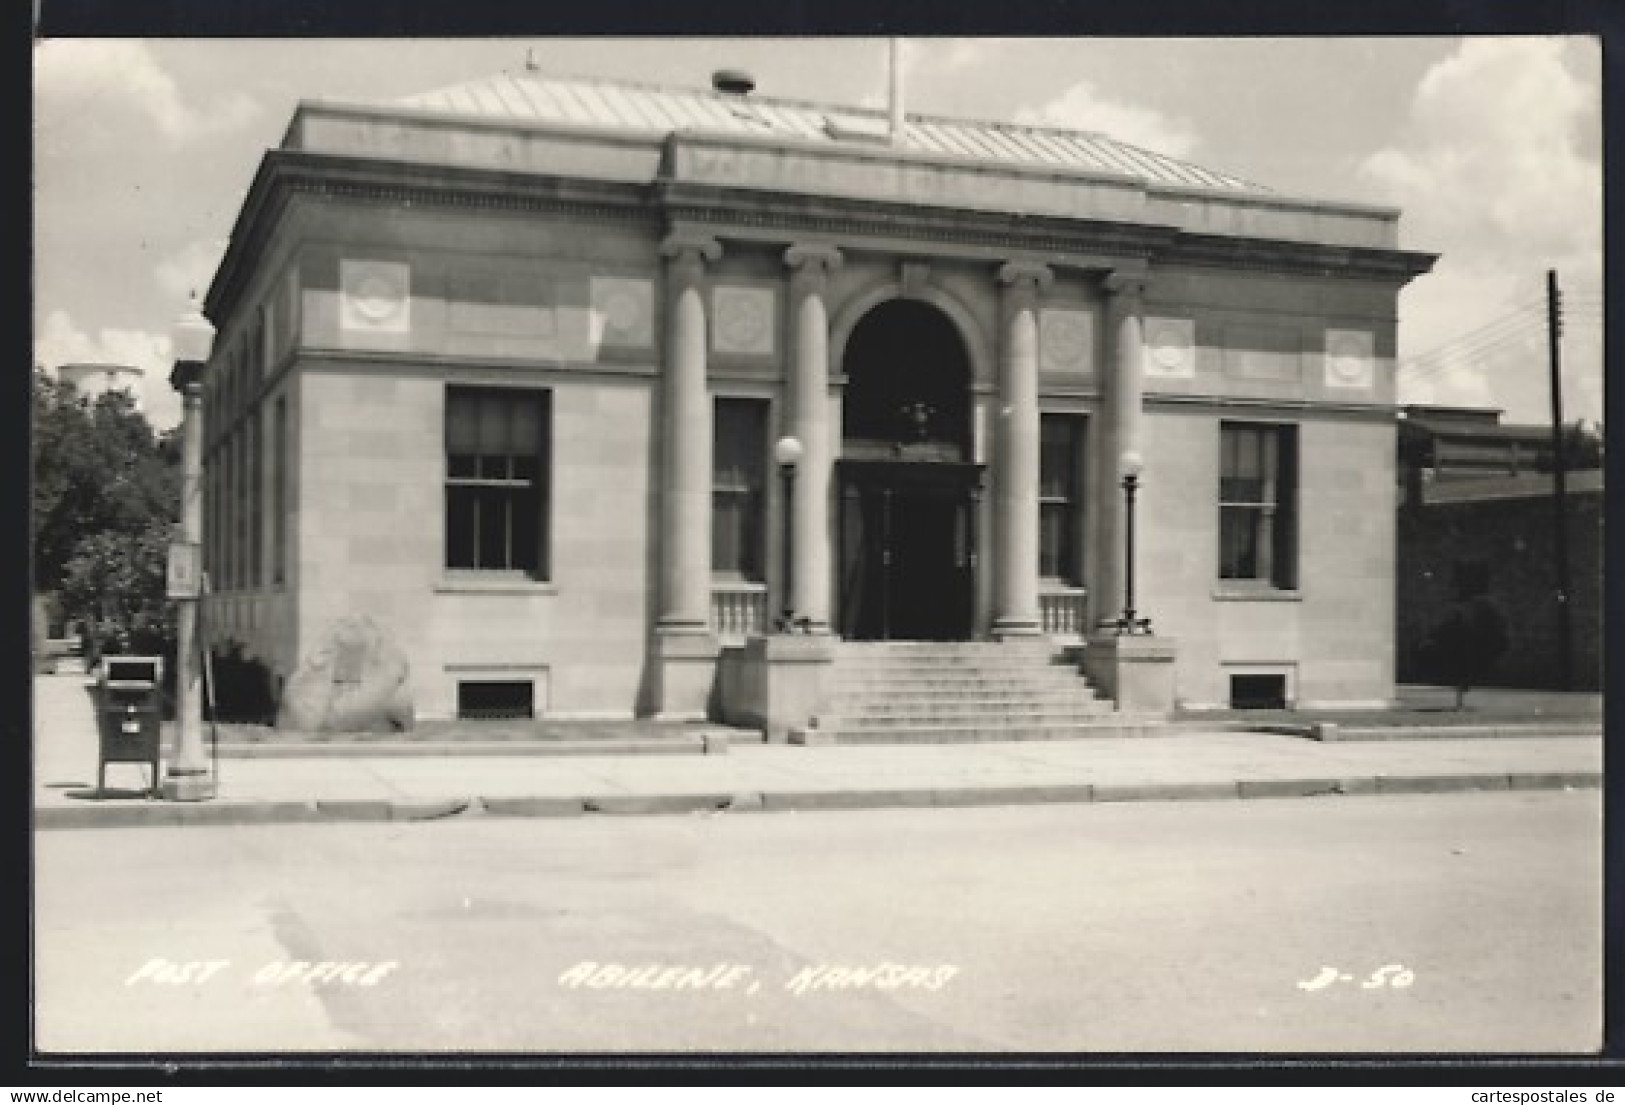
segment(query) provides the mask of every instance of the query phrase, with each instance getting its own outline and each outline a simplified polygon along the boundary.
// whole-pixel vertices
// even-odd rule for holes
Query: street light
[[[173,367],[169,381],[182,398],[182,454],[183,494],[178,539],[171,547],[167,593],[177,605],[176,711],[174,749],[161,791],[169,800],[192,801],[214,799],[217,785],[203,753],[201,726],[202,651],[197,632],[201,571],[199,552],[202,532],[201,475],[201,406],[202,380],[212,349],[214,329],[195,307],[178,321],[172,330]]]
[[[803,455],[804,447],[796,436],[788,435],[775,442],[774,457],[779,467],[783,488],[784,542],[783,547],[783,612],[777,624],[778,631],[786,633],[793,632],[795,620],[792,595],[793,577],[794,506],[793,495],[796,467]]]
[[[1148,634],[1152,632],[1149,618],[1136,617],[1134,591],[1135,534],[1135,501],[1144,460],[1136,451],[1125,451],[1120,458],[1121,485],[1124,493],[1124,602],[1122,614],[1113,624],[1119,635]]]

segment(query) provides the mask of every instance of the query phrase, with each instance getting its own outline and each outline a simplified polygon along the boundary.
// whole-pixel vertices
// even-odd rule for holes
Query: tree
[[[127,394],[115,391],[88,401],[71,385],[52,379],[37,368],[33,377],[32,505],[34,586],[37,592],[61,591],[59,604],[68,618],[83,621],[99,640],[123,639],[151,650],[174,638],[164,599],[164,576],[171,522],[178,516],[181,484],[179,439],[174,431],[158,436]]]
[[[153,520],[144,531],[134,535],[109,530],[82,538],[64,569],[60,595],[65,608],[79,618],[104,651],[171,654],[176,634],[173,609],[166,596],[166,562],[172,527],[167,521]]]

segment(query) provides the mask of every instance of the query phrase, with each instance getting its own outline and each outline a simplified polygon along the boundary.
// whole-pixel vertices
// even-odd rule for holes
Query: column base
[[[1105,633],[1089,637],[1083,655],[1084,671],[1102,692],[1113,699],[1119,712],[1166,715],[1172,712],[1175,704],[1174,663],[1178,652],[1175,640],[1140,634],[1136,635]]]
[[[214,799],[217,795],[217,788],[213,776],[206,771],[181,773],[172,770],[163,780],[160,787],[160,795],[167,801],[204,801]]]
[[[653,671],[655,717],[661,720],[704,720],[708,717],[716,671],[719,643],[706,627],[660,626],[652,641],[651,660]]]

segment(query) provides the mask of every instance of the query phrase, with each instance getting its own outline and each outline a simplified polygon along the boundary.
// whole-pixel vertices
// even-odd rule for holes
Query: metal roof
[[[520,123],[559,123],[659,134],[690,130],[820,141],[889,145],[887,112],[717,92],[594,79],[505,73],[396,100],[395,106]],[[1054,167],[1075,171],[1123,174],[1161,185],[1256,193],[1270,191],[1259,185],[1090,132],[908,114],[899,147],[907,151],[992,162]]]

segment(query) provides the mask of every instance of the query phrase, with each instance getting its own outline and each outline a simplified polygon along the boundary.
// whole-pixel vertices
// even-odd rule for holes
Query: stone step
[[[1009,741],[1069,740],[1098,738],[1151,737],[1163,734],[1166,730],[1160,719],[1139,717],[1134,715],[1108,715],[1086,724],[1080,723],[1043,725],[959,726],[933,726],[897,727],[881,730],[867,731],[832,728],[823,732],[823,738],[842,744],[922,744],[985,743]]]
[[[1093,686],[1081,676],[1069,675],[1061,678],[1046,678],[1031,676],[999,677],[979,676],[958,678],[940,677],[904,679],[889,679],[838,680],[832,685],[839,697],[890,697],[903,696],[926,697],[949,696],[973,697],[982,695],[999,696],[1030,694],[1089,694]]]
[[[957,688],[937,693],[836,694],[830,701],[830,712],[854,713],[875,709],[950,706],[1005,708],[1033,704],[1091,707],[1108,701],[1086,684],[1073,688],[1058,688],[1037,690],[1030,688],[1003,688],[991,689]]]
[[[1037,729],[1090,728],[1115,718],[1115,711],[1074,715],[1062,713],[1040,713],[978,716],[970,715],[921,716],[903,716],[892,718],[848,718],[820,719],[821,727],[826,726],[836,733],[856,735],[886,734],[898,732],[969,729],[996,731]]]

